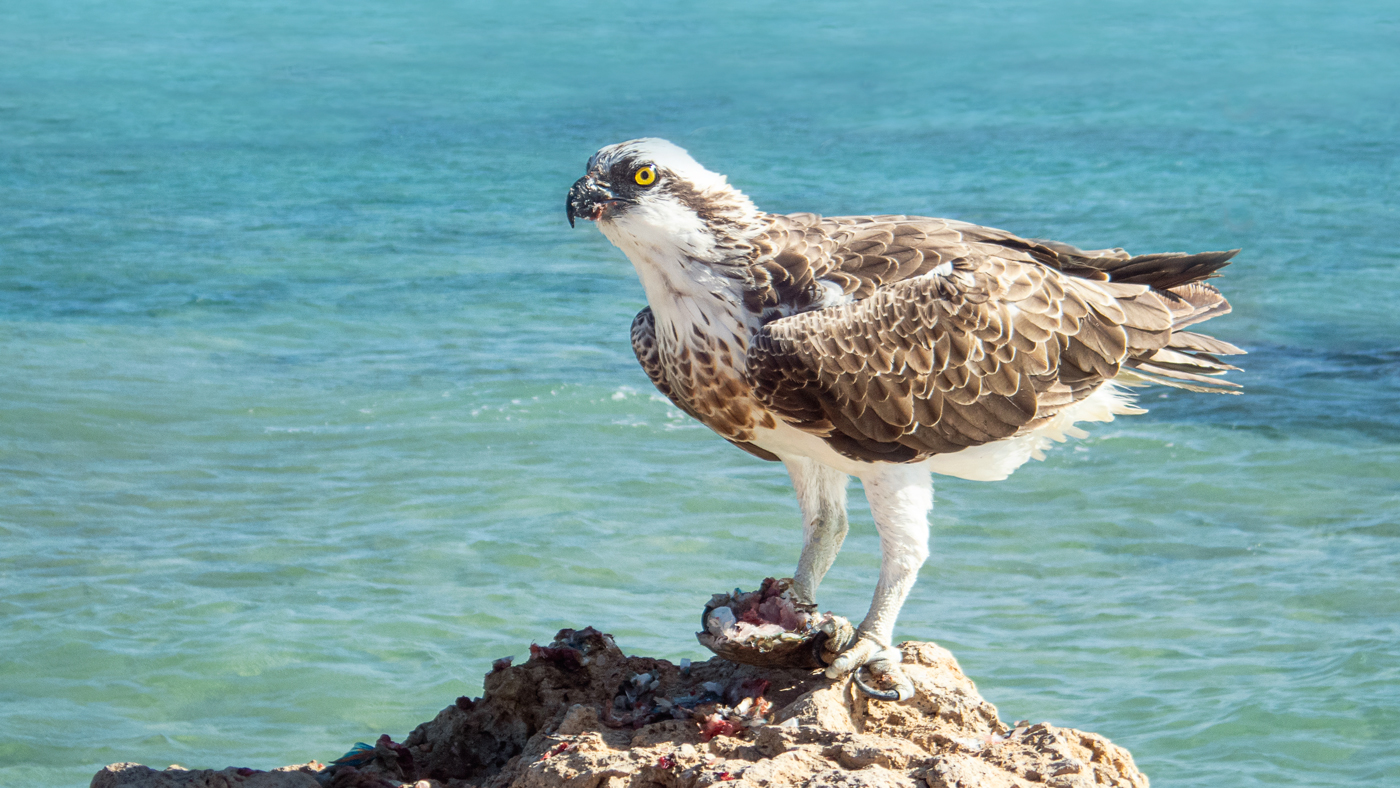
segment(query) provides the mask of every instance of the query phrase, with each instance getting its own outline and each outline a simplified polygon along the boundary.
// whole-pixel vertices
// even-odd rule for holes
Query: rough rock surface
[[[744,666],[717,659],[685,668],[663,660],[625,656],[608,635],[591,630],[562,630],[551,647],[532,647],[530,661],[514,668],[502,659],[487,676],[482,699],[460,698],[398,744],[386,737],[323,770],[316,763],[270,772],[241,769],[190,771],[174,767],[161,773],[136,764],[113,764],[94,777],[91,788],[354,788],[358,786],[413,788],[621,788],[696,788],[724,783],[739,786],[906,786],[921,788],[1087,788],[1101,786],[1147,787],[1128,752],[1098,735],[1046,724],[1006,726],[946,650],[931,643],[902,643],[905,670],[917,690],[914,698],[900,704],[868,699],[847,680],[832,681],[810,671]]]
[[[90,784],[91,788],[321,788],[317,778],[324,766],[312,761],[307,764],[284,767],[270,771],[231,767],[221,770],[189,770],[179,766],[171,766],[163,772],[136,763],[118,763],[107,766],[96,774]]]

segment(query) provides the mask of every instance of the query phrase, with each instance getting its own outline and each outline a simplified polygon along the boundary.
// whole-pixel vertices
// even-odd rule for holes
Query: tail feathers
[[[1238,371],[1240,368],[1221,361],[1212,355],[1203,353],[1186,353],[1168,347],[1159,350],[1149,358],[1151,363],[1159,367],[1175,369],[1186,372],[1200,372],[1205,369],[1210,371],[1202,374],[1222,374],[1229,371]]]
[[[1232,344],[1207,335],[1184,331],[1174,331],[1168,347],[1183,351],[1193,351],[1198,353],[1216,355],[1242,355],[1247,352]]]
[[[1231,381],[1219,380],[1203,375],[1172,370],[1154,366],[1149,362],[1134,361],[1126,362],[1124,370],[1114,378],[1114,382],[1136,385],[1158,384],[1197,392],[1239,395],[1241,386]],[[1224,374],[1218,372],[1209,374]]]
[[[1240,385],[1217,377],[1239,368],[1219,360],[1218,356],[1244,354],[1243,350],[1231,344],[1206,335],[1180,329],[1229,312],[1231,308],[1224,296],[1212,285],[1197,281],[1156,292],[1171,312],[1171,332],[1164,346],[1143,352],[1126,360],[1120,379],[1141,383],[1154,383],[1201,392],[1238,394]]]
[[[1221,361],[1214,353],[1229,355],[1245,353],[1241,349],[1212,337],[1188,332],[1172,333],[1167,346],[1145,355],[1127,359],[1117,380],[1130,383],[1155,383],[1199,392],[1239,394],[1240,384],[1217,378],[1231,371],[1238,371],[1239,367]],[[1215,352],[1207,352],[1204,348],[1209,348]]]
[[[1206,283],[1194,282],[1159,293],[1172,313],[1172,327],[1175,331],[1230,312],[1231,306],[1218,289]]]
[[[1221,361],[1217,356],[1244,354],[1242,349],[1210,336],[1181,330],[1232,311],[1230,305],[1217,288],[1202,281],[1213,277],[1239,253],[1239,249],[1191,254],[1172,253],[1131,256],[1122,249],[1082,250],[1065,243],[1038,239],[995,239],[1008,246],[1016,243],[1040,261],[1069,275],[1102,283],[1100,288],[1112,293],[1124,316],[1123,327],[1128,334],[1129,356],[1113,381],[1130,385],[1160,384],[1200,392],[1238,394],[1241,385],[1218,377],[1238,368]],[[1148,294],[1116,293],[1113,284],[1146,286],[1170,311],[1170,326],[1152,317],[1146,302]]]

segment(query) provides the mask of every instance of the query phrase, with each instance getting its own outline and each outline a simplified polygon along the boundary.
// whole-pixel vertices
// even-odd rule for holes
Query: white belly
[[[1077,422],[1109,422],[1118,414],[1132,414],[1145,412],[1132,404],[1130,396],[1111,382],[1107,382],[1087,398],[1067,408],[1045,424],[1028,433],[947,454],[935,455],[922,463],[930,472],[976,481],[995,481],[1005,479],[1030,459],[1044,460],[1044,450],[1054,442],[1063,442],[1068,437],[1084,438],[1088,434],[1073,425]],[[806,457],[858,478],[873,466],[890,464],[857,460],[839,454],[820,438],[780,421],[774,429],[757,429],[752,443],[783,458]]]

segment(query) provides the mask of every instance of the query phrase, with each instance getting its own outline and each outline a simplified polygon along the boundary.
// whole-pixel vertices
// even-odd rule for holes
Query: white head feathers
[[[598,151],[588,162],[588,171],[600,170],[607,171],[620,161],[652,164],[669,171],[689,184],[697,191],[706,192],[722,189],[731,189],[725,176],[710,171],[701,165],[684,149],[667,140],[659,138],[641,138],[608,146]]]
[[[599,227],[605,235],[628,254],[634,261],[679,256],[718,263],[735,254],[739,245],[760,231],[759,212],[748,198],[728,184],[726,177],[703,167],[682,148],[664,139],[642,138],[608,146],[598,151],[589,161],[587,178],[608,189],[611,207],[599,214]]]

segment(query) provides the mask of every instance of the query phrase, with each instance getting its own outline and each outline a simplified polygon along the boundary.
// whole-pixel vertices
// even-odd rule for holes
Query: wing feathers
[[[801,214],[772,218],[773,264],[766,267],[768,281],[781,301],[787,288],[830,282],[856,299],[850,303],[805,311],[768,322],[752,342],[747,371],[756,397],[789,423],[825,438],[838,451],[859,459],[905,462],[1009,437],[1039,425],[1116,376],[1216,392],[1235,385],[1215,377],[1235,368],[1214,357],[1243,352],[1227,342],[1179,330],[1230,310],[1219,290],[1199,280],[1214,276],[1236,252],[1131,256],[1118,249],[1086,252],[1064,244],[1023,240],[1001,231],[946,220],[904,216],[828,218]]]

